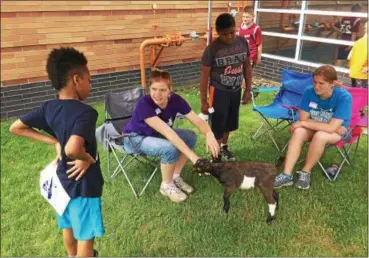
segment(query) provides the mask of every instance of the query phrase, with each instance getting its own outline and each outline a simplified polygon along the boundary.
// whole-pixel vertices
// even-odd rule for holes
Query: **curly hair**
[[[46,66],[46,70],[48,74],[48,78],[50,79],[52,87],[59,91],[66,86],[68,81],[68,77],[74,72],[80,74],[87,68],[87,60],[84,54],[71,47],[62,47],[58,49],[54,49],[49,53]]]
[[[227,13],[223,13],[218,16],[215,23],[216,27],[216,31],[218,31],[228,29],[236,26],[236,23],[234,18],[231,14]]]

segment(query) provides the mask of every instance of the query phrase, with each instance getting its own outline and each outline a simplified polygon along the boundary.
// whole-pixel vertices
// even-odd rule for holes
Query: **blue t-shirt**
[[[345,90],[341,88],[334,87],[333,93],[331,97],[327,99],[321,99],[315,92],[313,87],[308,87],[304,92],[303,97],[300,103],[300,108],[306,112],[310,113],[310,118],[314,120],[326,123],[330,122],[331,118],[339,119],[343,120],[343,126],[348,128],[350,123],[351,118],[352,100],[352,96]]]
[[[63,100],[56,99],[47,102],[30,112],[21,116],[20,119],[23,123],[33,128],[45,131],[55,137],[62,147],[62,160],[58,161],[57,174],[65,190],[72,199],[80,196],[85,197],[101,197],[102,193],[102,188],[104,183],[100,167],[100,161],[98,157],[97,146],[95,135],[96,122],[98,115],[95,109],[88,105],[76,100]],[[70,160],[65,154],[64,149],[67,142],[72,135],[77,135],[83,137],[85,141],[84,147],[91,156],[96,159],[96,164],[91,164],[82,178],[78,181],[73,178],[69,179],[66,171],[73,166],[67,164]]]
[[[171,127],[174,123],[177,113],[185,115],[189,113],[191,109],[188,103],[180,96],[174,93],[171,93],[166,109],[162,109],[154,103],[150,95],[147,95],[141,98],[138,102],[133,113],[132,117],[123,130],[124,133],[136,133],[140,135],[149,136],[159,136],[160,134],[155,130],[148,125],[144,120],[151,117],[157,116],[163,121]]]

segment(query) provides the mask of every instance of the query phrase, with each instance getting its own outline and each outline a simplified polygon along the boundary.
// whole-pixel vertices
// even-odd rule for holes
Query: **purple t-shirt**
[[[157,116],[171,127],[174,123],[177,113],[185,115],[189,113],[191,109],[188,103],[180,96],[172,92],[168,101],[167,107],[165,109],[161,109],[160,107],[155,104],[150,95],[147,95],[141,98],[138,102],[133,113],[132,117],[123,130],[124,133],[136,133],[140,135],[149,136],[155,136],[160,135],[157,131],[150,127],[144,120],[151,117]]]
[[[228,45],[222,41],[218,38],[209,45],[205,50],[202,57],[201,62],[203,66],[211,67],[210,81],[210,85],[221,90],[230,91],[236,92],[240,90],[243,79],[243,65],[246,58],[250,56],[249,46],[247,41],[244,37],[236,36],[235,40],[233,41],[231,45]]]

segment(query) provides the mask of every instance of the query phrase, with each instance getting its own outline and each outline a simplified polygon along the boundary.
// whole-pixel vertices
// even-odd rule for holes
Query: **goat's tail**
[[[285,156],[280,156],[278,159],[278,160],[275,166],[276,166],[277,170],[280,170],[282,166],[283,165],[286,158]]]

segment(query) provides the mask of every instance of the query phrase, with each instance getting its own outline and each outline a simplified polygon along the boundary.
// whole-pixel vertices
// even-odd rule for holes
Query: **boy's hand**
[[[209,104],[207,102],[203,102],[201,105],[201,113],[202,113],[206,115],[208,114]]]
[[[74,180],[78,181],[86,172],[90,165],[96,163],[96,161],[89,155],[91,159],[88,161],[77,160],[69,162],[66,163],[69,165],[73,165],[73,167],[68,170],[67,169],[68,178],[71,178],[76,177],[76,179]]]
[[[256,64],[260,64],[261,62],[261,56],[258,56],[257,61],[256,59]]]
[[[251,92],[245,89],[245,90],[242,97],[242,105],[246,105],[251,99]]]

